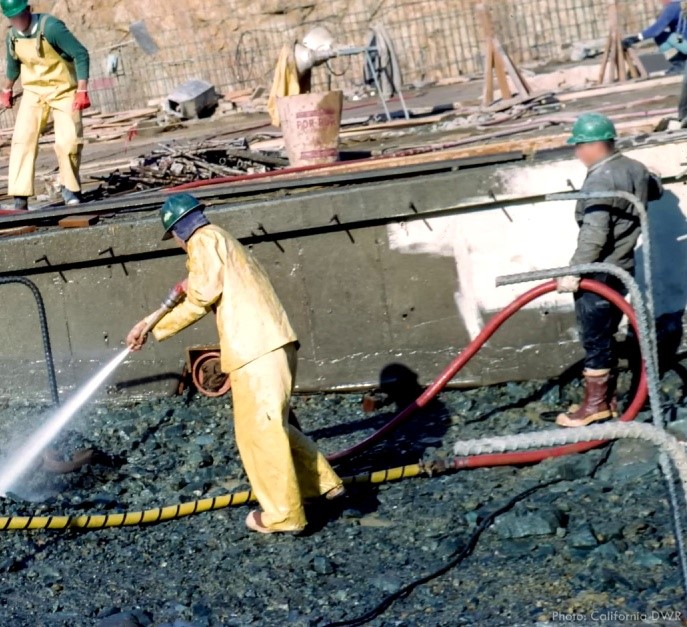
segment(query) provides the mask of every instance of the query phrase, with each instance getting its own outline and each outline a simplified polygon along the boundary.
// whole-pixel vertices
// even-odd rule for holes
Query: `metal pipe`
[[[379,98],[382,104],[387,121],[391,121],[391,115],[383,95],[380,83],[369,53],[368,49],[364,49],[364,55],[368,69],[372,76],[376,87]]]
[[[23,277],[13,276],[0,278],[0,285],[11,284],[15,283],[23,285],[29,288],[35,300],[37,308],[41,335],[42,339],[47,372],[49,386],[53,404],[59,406],[59,395],[56,377],[52,350],[45,308],[44,301],[38,287],[31,281]]]

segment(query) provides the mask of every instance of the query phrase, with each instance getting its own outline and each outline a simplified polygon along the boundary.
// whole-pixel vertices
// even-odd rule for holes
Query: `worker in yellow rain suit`
[[[215,310],[220,341],[222,371],[231,375],[236,442],[243,464],[262,511],[251,511],[246,520],[248,528],[263,533],[302,530],[306,524],[303,506],[304,499],[322,496],[331,499],[344,493],[342,482],[312,441],[288,422],[290,397],[292,392],[297,360],[297,338],[264,270],[244,247],[226,231],[209,223],[198,200],[190,194],[176,194],[167,199],[160,210],[166,239],[173,237],[188,254],[186,297],[155,326],[153,333],[158,341],[170,337]],[[147,322],[144,318],[127,335],[127,344],[133,350],[140,349],[146,339],[144,333]]]
[[[81,186],[79,172],[83,140],[82,111],[90,106],[88,91],[89,67],[90,63],[88,51],[72,34],[61,21],[50,15],[32,13],[27,0],[0,0],[0,8],[11,24],[6,40],[6,80],[0,98],[0,103],[6,108],[12,108],[14,99],[13,86],[20,77],[23,93],[16,119],[9,162],[8,194],[15,197],[15,209],[28,209],[28,198],[34,194],[35,165],[39,139],[52,112],[55,136],[55,151],[58,159],[63,198],[66,204],[73,205],[81,201]]]

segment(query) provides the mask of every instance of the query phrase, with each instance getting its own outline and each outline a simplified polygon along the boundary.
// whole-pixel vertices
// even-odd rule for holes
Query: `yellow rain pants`
[[[300,530],[306,525],[302,505],[303,498],[315,497],[341,485],[341,481],[311,440],[288,424],[288,409],[296,367],[295,335],[284,310],[264,270],[246,249],[225,230],[209,224],[197,230],[187,242],[188,262],[187,297],[159,322],[153,332],[157,340],[166,339],[195,322],[214,309],[220,339],[222,371],[231,375],[236,439],[241,458],[253,490],[263,510],[262,523],[273,530]]]
[[[15,40],[15,53],[21,64],[21,80],[23,92],[16,119],[9,162],[8,191],[9,196],[34,196],[35,163],[37,158],[39,137],[45,128],[51,112],[53,116],[55,135],[55,150],[58,160],[61,184],[73,192],[81,191],[79,171],[83,141],[82,114],[72,109],[77,83],[73,65],[64,60],[42,36],[39,51],[36,38],[19,39]]]
[[[305,528],[306,522],[302,504],[304,498],[319,497],[343,483],[311,440],[296,428],[288,424],[289,404],[295,375],[297,358],[294,344],[289,344],[254,361],[235,371],[231,375],[236,443],[253,491],[262,509],[262,524],[267,528],[278,531],[297,531]]]

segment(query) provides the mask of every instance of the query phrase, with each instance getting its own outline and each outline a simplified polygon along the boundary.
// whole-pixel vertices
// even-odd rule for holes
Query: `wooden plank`
[[[627,80],[627,70],[625,60],[625,56],[619,36],[616,32],[616,45],[618,53],[618,68],[619,80],[623,81]]]
[[[152,119],[156,116],[140,116],[136,117],[131,117],[123,118],[119,120],[115,120],[89,125],[84,127],[93,130],[117,128],[125,126],[129,127],[133,125],[133,123]]]
[[[610,57],[611,52],[612,40],[612,36],[609,34],[603,56],[598,80],[599,84],[603,84],[605,80],[605,77]]]
[[[610,67],[609,65],[610,74],[609,78],[611,83],[616,83],[618,79],[618,67],[617,48],[615,38],[611,35],[612,41],[611,46]]]
[[[224,94],[223,100],[229,102],[233,101],[237,99],[248,97],[253,93],[253,88],[247,88],[245,89],[237,90]]]
[[[525,77],[521,72],[519,68],[513,64],[512,60],[508,56],[508,60],[512,65],[513,70],[519,81],[524,89],[525,93],[531,93],[532,89],[528,81]]]
[[[631,56],[628,54],[629,50],[623,50],[623,54],[625,55],[625,61],[627,62],[627,66],[630,73],[630,78],[635,79],[639,78],[639,71],[634,63]]]
[[[494,64],[498,83],[501,94],[501,99],[505,100],[511,98],[513,94],[509,85],[504,62],[502,56],[495,51],[494,58]]]
[[[493,44],[491,41],[486,44],[485,63],[484,88],[483,91],[483,103],[486,107],[494,101],[494,79],[493,75],[494,65],[494,53]]]
[[[73,216],[69,216],[58,221],[58,226],[63,229],[72,228],[85,228],[97,224],[99,220],[99,215],[77,215]]]
[[[16,236],[21,235],[28,234],[36,231],[37,227],[33,225],[28,225],[26,226],[17,227],[2,229],[0,229],[0,237]]]
[[[640,58],[636,50],[631,48],[626,51],[626,53],[631,62],[633,66],[637,71],[640,78],[648,78],[648,73],[644,64]]]
[[[490,105],[494,100],[494,82],[493,75],[495,56],[495,52],[493,44],[493,25],[488,6],[484,3],[475,6],[475,11],[482,24],[484,43],[484,85],[482,102],[484,106]]]
[[[340,133],[340,138],[352,140],[378,135],[384,131],[398,128],[413,127],[430,124],[435,124],[445,118],[445,113],[418,120],[402,120],[355,128],[345,130]],[[268,140],[250,142],[250,150],[274,151],[283,148],[284,144],[283,137],[279,136]],[[522,98],[514,98],[504,103],[498,102],[489,109],[495,112],[501,108],[506,108],[548,95],[552,92],[538,92]],[[464,133],[473,133],[476,138],[482,135],[473,128],[466,128]],[[531,122],[536,123],[538,118],[533,118]],[[637,118],[641,117],[642,113],[637,113]]]
[[[563,102],[577,100],[586,98],[623,92],[632,92],[645,89],[650,90],[660,87],[675,85],[682,82],[683,78],[680,74],[676,76],[672,76],[646,80],[635,83],[618,84],[610,86],[608,85],[600,85],[596,87],[583,90],[566,92],[558,95],[558,101]]]
[[[529,86],[503,47],[500,41],[496,38],[494,38],[494,46],[499,57],[513,84],[514,84],[516,92],[517,92],[521,95],[529,94],[530,90]]]

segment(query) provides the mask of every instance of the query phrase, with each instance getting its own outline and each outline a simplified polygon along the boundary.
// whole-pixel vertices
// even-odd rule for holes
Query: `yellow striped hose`
[[[150,524],[179,519],[204,512],[242,505],[256,500],[251,490],[238,493],[203,499],[185,503],[135,512],[70,516],[22,516],[0,517],[0,531],[23,530],[40,530],[44,529],[61,530],[70,528],[79,529],[99,529]],[[427,472],[420,463],[396,468],[372,472],[344,478],[344,484],[353,484],[368,483],[377,484],[415,477]]]

